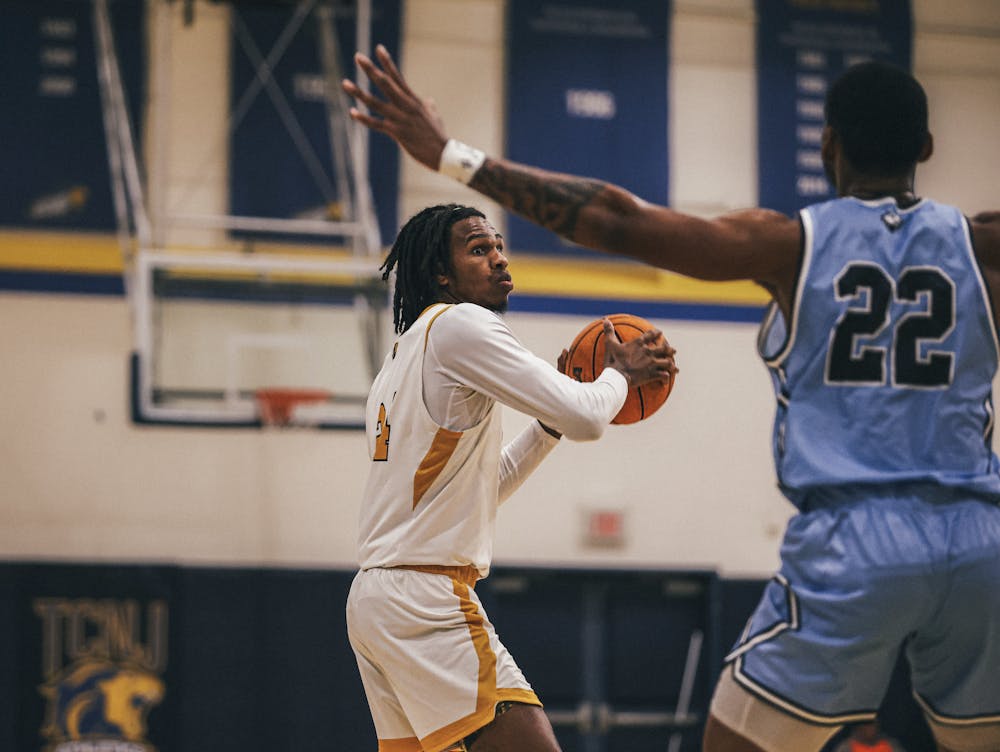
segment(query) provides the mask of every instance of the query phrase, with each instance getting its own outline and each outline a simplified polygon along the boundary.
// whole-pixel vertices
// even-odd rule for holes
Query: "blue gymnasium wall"
[[[758,118],[759,205],[792,215],[807,204],[834,197],[824,174],[820,152],[821,134],[824,121],[823,106],[828,86],[852,64],[873,58],[911,70],[913,37],[911,0],[886,0],[833,9],[822,3],[807,4],[786,0],[755,0],[758,21],[756,38]]]
[[[374,749],[374,734],[346,630],[344,609],[353,571],[47,563],[0,564],[0,749],[27,752],[65,741],[128,740],[135,750],[246,752]],[[596,675],[603,700],[619,710],[666,710],[676,707],[689,635],[696,628],[706,635],[690,709],[699,720],[681,729],[683,752],[698,750],[704,716],[722,657],[738,636],[765,583],[760,580],[722,580],[703,572],[644,572],[499,568],[476,588],[498,632],[549,708],[576,708]],[[671,729],[619,729],[591,738],[571,728],[556,727],[564,752],[666,748]],[[913,752],[932,752],[928,736],[908,695],[905,673],[898,673],[886,701],[884,725]],[[135,728],[126,733],[107,702],[115,696],[128,699]],[[596,633],[602,645],[594,672],[582,668],[582,656]],[[600,619],[589,631],[581,626],[596,611]]]
[[[0,565],[0,703],[0,750],[35,750],[75,738],[93,741],[128,738],[113,721],[108,699],[124,695],[147,725],[129,741],[148,744],[161,752],[208,749],[216,751],[373,750],[375,739],[354,658],[347,640],[344,607],[353,571],[25,563]],[[699,628],[706,637],[691,710],[703,719],[718,658],[719,581],[710,573],[616,572],[499,569],[476,588],[501,636],[549,707],[576,709],[589,680],[581,656],[594,633],[581,628],[584,613],[597,604],[605,645],[596,672],[606,675],[606,699],[620,707],[668,710],[676,704],[690,631]],[[641,729],[609,733],[600,750],[667,746],[666,729]],[[584,736],[572,729],[558,730],[565,752],[584,749]],[[697,750],[702,726],[698,722],[683,729],[683,750]]]

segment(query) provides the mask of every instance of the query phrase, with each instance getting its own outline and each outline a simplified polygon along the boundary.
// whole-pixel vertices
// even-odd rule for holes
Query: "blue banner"
[[[533,0],[509,0],[507,30],[507,155],[510,159],[547,169],[593,177],[619,184],[649,201],[668,203],[668,123],[667,118],[670,4],[669,0],[569,0],[539,3]],[[551,233],[512,215],[508,225],[507,244],[517,252],[567,254],[581,254]]]
[[[882,60],[910,70],[912,61],[912,14],[909,0],[756,0],[758,22],[757,35],[759,205],[791,214],[808,204],[834,197],[834,192],[825,177],[820,152],[826,90],[831,83],[851,65],[868,60]]]
[[[234,36],[232,56],[232,104],[234,115],[241,115],[231,135],[230,210],[234,215],[287,219],[338,219],[339,200],[338,177],[332,163],[330,125],[325,102],[326,92],[321,63],[320,28],[314,13],[307,18],[270,71],[275,87],[263,86],[251,99],[246,92],[257,86],[258,60],[268,57],[296,12],[290,5],[234,4]],[[383,244],[396,238],[399,148],[389,138],[369,138],[369,175]],[[356,3],[340,0],[331,3],[342,76],[354,77]],[[400,32],[400,0],[373,0],[371,39],[398,55]],[[336,96],[343,96],[337,81]]]
[[[176,641],[176,569],[162,566],[45,564],[10,565],[0,572],[0,597],[6,610],[5,626],[15,640],[14,661],[5,664],[3,680],[18,697],[1,713],[15,723],[16,742],[2,749],[33,750],[127,750],[131,752],[162,752],[182,748],[174,744],[179,725],[177,713],[184,699],[176,676],[183,663],[175,653]]]
[[[3,71],[3,84],[0,88],[0,164],[0,225],[43,230],[114,230],[117,225],[113,204],[98,77],[91,2],[80,0],[9,0],[4,3],[0,25],[0,67]],[[121,0],[109,3],[122,80],[133,121],[140,110],[140,98],[145,77],[145,3],[135,0]],[[134,137],[139,140],[142,128],[134,127]]]

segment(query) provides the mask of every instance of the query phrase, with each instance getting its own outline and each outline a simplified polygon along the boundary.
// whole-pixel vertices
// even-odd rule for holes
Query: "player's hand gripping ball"
[[[592,322],[582,329],[569,348],[564,365],[564,373],[580,382],[593,382],[604,368],[605,338],[602,318]],[[631,387],[623,407],[611,422],[620,425],[635,423],[649,417],[663,405],[672,390],[675,377],[671,376],[664,381],[656,381]],[[611,321],[620,340],[626,342],[641,336],[644,332],[655,328],[651,323],[640,317],[629,314],[615,314],[607,317]]]

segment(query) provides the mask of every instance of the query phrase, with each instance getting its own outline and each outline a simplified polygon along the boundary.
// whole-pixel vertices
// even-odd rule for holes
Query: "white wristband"
[[[468,184],[486,159],[486,154],[482,151],[454,139],[448,139],[441,156],[438,172],[455,179],[464,184]]]

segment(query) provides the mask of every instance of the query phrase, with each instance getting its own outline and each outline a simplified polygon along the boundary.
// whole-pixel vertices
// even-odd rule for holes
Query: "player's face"
[[[487,220],[474,216],[459,221],[452,226],[451,236],[452,272],[446,275],[439,275],[439,283],[445,298],[459,302],[470,302],[501,313],[507,309],[508,297],[514,286],[508,270],[508,261],[503,252],[503,238]]]

